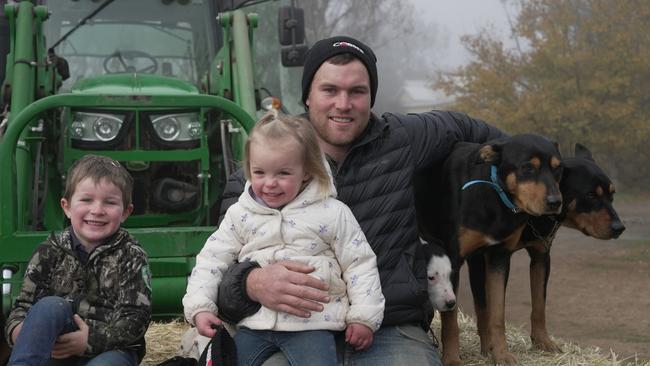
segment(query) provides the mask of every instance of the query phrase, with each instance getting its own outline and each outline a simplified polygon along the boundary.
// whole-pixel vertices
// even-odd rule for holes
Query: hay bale
[[[506,339],[509,350],[517,358],[519,365],[534,366],[546,366],[550,365],[561,366],[650,366],[650,362],[637,360],[633,358],[621,359],[612,351],[604,351],[597,347],[582,347],[560,339],[552,338],[559,344],[563,351],[562,353],[543,352],[533,348],[528,333],[516,327],[506,324]],[[477,328],[473,319],[459,311],[460,343],[461,358],[465,366],[484,365],[492,365],[493,363],[489,356],[482,356],[480,352],[480,340],[477,333]],[[430,326],[436,335],[440,335],[440,317],[438,313]]]
[[[563,353],[550,353],[539,351],[533,348],[527,333],[518,328],[507,325],[507,341],[509,349],[518,359],[519,365],[534,366],[545,366],[549,365],[562,366],[650,366],[650,361],[642,361],[632,358],[620,359],[612,350],[604,351],[596,347],[583,347],[558,339],[553,339],[562,347]],[[167,359],[179,354],[181,336],[191,327],[185,321],[176,320],[166,323],[152,322],[146,335],[147,345],[147,354],[142,365],[147,366],[153,366]],[[461,357],[465,366],[486,365],[492,365],[492,360],[480,354],[480,343],[477,333],[476,325],[471,317],[459,312],[459,326],[461,330],[460,342],[461,348]],[[431,325],[436,335],[440,335],[440,318],[437,314]]]
[[[151,322],[145,337],[147,345],[147,353],[141,365],[146,366],[153,366],[175,356],[180,355],[180,341],[182,336],[191,326],[183,320],[177,319],[169,322]]]

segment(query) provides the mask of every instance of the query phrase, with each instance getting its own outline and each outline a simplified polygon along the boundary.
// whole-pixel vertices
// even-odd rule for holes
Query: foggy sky
[[[424,83],[432,83],[438,71],[451,71],[467,63],[471,60],[460,39],[463,35],[476,35],[483,31],[489,32],[492,38],[503,40],[505,46],[509,49],[513,42],[508,40],[510,27],[507,14],[501,0],[408,0],[414,5],[414,22],[417,30],[421,34],[399,35],[403,45],[395,50],[395,43],[373,48],[378,55],[379,89],[374,110],[378,112],[408,112],[412,109],[402,104],[400,100],[406,80],[418,80]],[[410,89],[408,93],[421,100],[433,100],[434,104],[450,98],[441,95],[433,95],[420,89]],[[396,53],[408,60],[408,65],[395,57]],[[422,41],[422,32],[433,35],[429,39]],[[510,8],[510,15],[515,21],[516,12]]]
[[[458,66],[468,61],[468,55],[460,43],[460,36],[468,34],[477,34],[481,28],[491,27],[496,34],[505,37],[509,34],[509,25],[506,13],[501,0],[410,0],[416,8],[416,14],[427,22],[433,22],[438,24],[441,33],[439,47],[444,47],[446,51],[439,61],[439,66],[450,67]],[[514,12],[510,9],[510,17],[514,16]]]

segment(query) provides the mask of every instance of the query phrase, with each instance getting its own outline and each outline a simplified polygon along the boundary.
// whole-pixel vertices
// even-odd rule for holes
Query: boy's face
[[[70,220],[75,234],[82,244],[88,248],[93,248],[100,244],[119,229],[121,223],[129,216],[133,209],[132,203],[125,209],[121,190],[112,183],[102,178],[96,185],[91,178],[85,178],[78,183],[72,196],[69,201],[65,198],[61,198],[61,205],[66,215]]]
[[[300,145],[294,140],[288,138],[276,141],[268,140],[253,142],[250,147],[250,172],[252,189],[256,196],[260,198],[271,208],[280,208],[292,201],[299,193],[303,184],[311,177],[304,170]]]

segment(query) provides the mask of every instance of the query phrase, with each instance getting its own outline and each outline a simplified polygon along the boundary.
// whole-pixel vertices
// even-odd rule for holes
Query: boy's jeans
[[[55,342],[59,335],[78,330],[73,318],[73,313],[71,304],[63,298],[54,296],[49,296],[43,298],[35,303],[28,312],[16,341],[9,360],[8,366],[77,365],[99,366],[107,365],[116,366],[121,365],[136,366],[138,361],[137,356],[133,351],[126,352],[117,350],[105,352],[91,359],[82,357],[72,357],[68,359],[58,360],[50,359],[51,351]]]
[[[278,351],[282,352],[289,364],[293,366],[309,365],[314,366],[337,366],[336,346],[333,332],[323,330],[288,332],[261,330],[252,330],[245,328],[240,328],[234,338],[237,350],[237,365],[253,366],[262,365],[266,359]]]

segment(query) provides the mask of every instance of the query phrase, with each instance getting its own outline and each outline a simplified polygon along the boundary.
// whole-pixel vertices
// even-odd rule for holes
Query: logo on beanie
[[[365,52],[359,47],[351,43],[343,41],[338,41],[340,42],[336,42],[331,46],[336,47],[350,47],[355,49],[363,54],[365,54]]]

